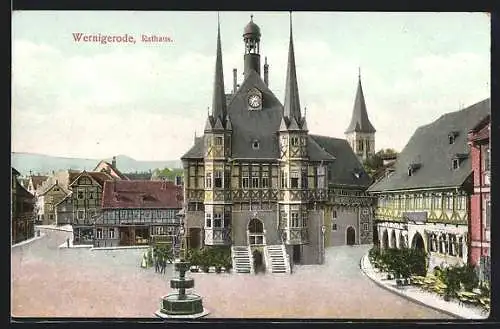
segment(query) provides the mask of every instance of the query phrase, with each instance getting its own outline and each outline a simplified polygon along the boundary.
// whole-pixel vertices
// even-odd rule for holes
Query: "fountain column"
[[[186,273],[190,267],[190,263],[182,260],[175,263],[175,269],[179,272],[179,276],[170,280],[170,287],[179,291],[177,292],[171,293],[161,298],[161,308],[154,314],[158,317],[163,318],[199,318],[208,315],[209,313],[203,306],[202,297],[193,293],[186,293],[186,289],[194,288],[194,278],[186,278]]]

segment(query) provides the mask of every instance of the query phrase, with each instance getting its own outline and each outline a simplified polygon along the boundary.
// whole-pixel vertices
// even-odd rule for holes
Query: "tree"
[[[380,150],[372,156],[366,159],[363,164],[365,170],[369,175],[375,179],[385,167],[384,164],[384,158],[391,156],[397,156],[398,152],[391,148],[388,148]]]

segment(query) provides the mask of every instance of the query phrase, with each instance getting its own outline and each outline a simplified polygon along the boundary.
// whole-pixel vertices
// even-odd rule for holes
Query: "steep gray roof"
[[[436,187],[460,187],[471,173],[471,162],[467,140],[467,132],[490,113],[491,102],[487,99],[462,110],[445,114],[435,121],[427,125],[419,127],[415,132],[403,150],[399,155],[394,166],[395,171],[390,175],[382,178],[369,187],[369,191],[376,192],[394,190],[427,188]],[[452,169],[452,161],[457,155],[460,157],[466,155],[467,157],[461,160],[459,168],[455,170]],[[410,177],[408,174],[408,166],[415,163],[421,166]],[[449,143],[449,133],[456,133],[454,144]]]
[[[365,171],[351,147],[346,140],[342,139],[316,135],[308,135],[314,141],[322,148],[332,156],[335,157],[335,161],[331,162],[328,166],[331,174],[329,183],[335,185],[346,185],[367,188],[371,183],[371,179]]]
[[[204,148],[203,150],[204,144],[204,137],[202,136],[200,137],[195,137],[195,141],[193,146],[181,157],[181,160],[188,159],[203,159],[204,153]]]
[[[375,133],[376,131],[370,121],[368,117],[365,100],[362,88],[360,76],[358,80],[358,85],[355,99],[351,121],[345,133],[357,132],[368,133]]]
[[[278,133],[283,110],[283,106],[273,93],[265,84],[256,71],[250,70],[237,92],[235,94],[228,107],[228,115],[231,121],[233,130],[232,137],[232,158],[279,158],[278,139],[277,131]],[[262,94],[262,109],[253,111],[248,110],[247,97],[248,91],[253,88],[257,88]],[[252,143],[255,140],[259,141],[259,149],[252,149]]]

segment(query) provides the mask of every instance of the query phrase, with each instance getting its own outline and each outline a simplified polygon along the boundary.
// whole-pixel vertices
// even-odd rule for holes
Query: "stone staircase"
[[[269,245],[264,247],[264,253],[266,265],[266,271],[270,273],[285,273],[290,274],[291,272],[290,263],[288,255],[285,248],[284,244],[280,245]]]
[[[254,273],[253,262],[253,257],[249,246],[232,246],[231,249],[232,265],[234,273]]]

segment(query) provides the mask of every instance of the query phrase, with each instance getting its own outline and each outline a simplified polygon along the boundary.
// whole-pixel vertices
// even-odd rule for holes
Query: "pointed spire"
[[[205,123],[204,132],[208,132],[212,130],[213,126],[212,122],[212,118],[209,114],[209,117],[208,115]]]
[[[299,96],[296,72],[295,60],[293,42],[292,26],[292,22],[291,11],[290,13],[290,38],[289,42],[288,63],[287,71],[285,93],[284,110],[284,114],[291,122],[292,116],[297,121],[301,121],[301,114]]]
[[[362,86],[361,81],[360,69],[358,67],[358,83],[354,106],[351,121],[345,133],[357,132],[370,133],[375,133],[376,131],[370,121],[368,117]]]
[[[216,58],[215,73],[213,91],[212,114],[215,118],[220,118],[223,123],[225,121],[226,111],[226,104],[223,73],[222,57],[221,44],[220,29],[219,12],[218,15],[217,43]]]

